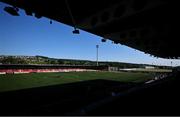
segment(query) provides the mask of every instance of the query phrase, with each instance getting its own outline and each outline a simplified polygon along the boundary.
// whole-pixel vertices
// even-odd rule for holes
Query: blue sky
[[[101,37],[88,33],[84,31],[80,30],[80,35],[73,35],[72,32],[73,28],[71,27],[55,21],[51,24],[49,23],[49,19],[42,17],[41,19],[37,19],[34,17],[25,15],[24,10],[20,10],[20,16],[18,17],[12,16],[7,13],[3,10],[6,5],[0,2],[0,55],[39,55],[57,58],[75,59],[96,60],[96,45],[99,44],[99,60],[104,61],[114,61],[123,62],[138,63],[142,63],[162,65],[171,65],[171,61],[173,61],[173,66],[180,65],[180,60],[171,60],[159,58],[154,58],[149,55],[139,51],[120,44],[117,45],[112,43],[110,40],[105,43],[101,43]]]

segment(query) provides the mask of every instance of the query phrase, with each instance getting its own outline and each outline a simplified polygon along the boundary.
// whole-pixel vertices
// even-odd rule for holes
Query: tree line
[[[96,61],[82,60],[65,59],[60,59],[50,58],[42,56],[26,57],[18,57],[9,56],[5,57],[1,57],[0,60],[0,64],[45,64],[62,65],[81,65],[96,66]],[[125,68],[142,68],[148,65],[144,64],[134,64],[130,63],[114,62],[107,62],[101,61],[100,60],[99,65],[105,65],[114,67]],[[169,68],[166,66],[159,66],[159,68]]]

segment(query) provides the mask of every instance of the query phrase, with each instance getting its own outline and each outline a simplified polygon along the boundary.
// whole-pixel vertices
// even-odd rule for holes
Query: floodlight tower
[[[96,55],[97,67],[98,65],[98,51],[99,45],[96,45],[97,52]]]

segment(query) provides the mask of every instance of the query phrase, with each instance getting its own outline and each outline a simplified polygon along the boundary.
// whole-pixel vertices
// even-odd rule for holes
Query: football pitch
[[[8,74],[0,75],[0,92],[16,90],[30,88],[47,86],[61,84],[65,84],[77,82],[81,82],[91,80],[96,80],[98,79],[115,81],[124,82],[128,82],[137,83],[144,82],[153,78],[154,77],[152,73],[139,73],[121,72],[117,72],[119,73],[113,72],[67,72],[65,73],[39,73],[21,74]]]

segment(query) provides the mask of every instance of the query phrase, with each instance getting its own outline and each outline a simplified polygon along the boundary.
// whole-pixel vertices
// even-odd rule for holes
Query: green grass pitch
[[[117,73],[113,72],[68,72],[66,73],[39,73],[21,74],[10,74],[0,75],[0,92],[15,90],[28,88],[45,86],[61,84],[77,82],[80,82],[90,80],[101,79],[117,81],[124,82],[136,82],[134,83],[143,82],[149,80],[153,78],[153,74],[149,73],[137,73],[121,72]]]

